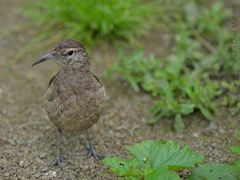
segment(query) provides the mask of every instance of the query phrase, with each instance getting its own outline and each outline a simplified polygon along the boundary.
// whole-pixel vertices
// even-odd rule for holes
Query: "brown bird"
[[[50,79],[48,88],[44,96],[44,106],[50,119],[57,128],[57,144],[56,159],[54,164],[59,166],[64,162],[60,152],[61,135],[64,131],[73,133],[85,130],[87,131],[88,147],[88,155],[98,159],[102,157],[96,154],[91,143],[87,129],[89,128],[99,119],[105,98],[105,90],[97,77],[90,70],[90,61],[87,53],[84,47],[78,42],[74,40],[67,40],[59,43],[52,51],[45,54],[35,61],[32,65],[33,66],[47,60],[53,60],[60,65],[60,69],[58,73]]]

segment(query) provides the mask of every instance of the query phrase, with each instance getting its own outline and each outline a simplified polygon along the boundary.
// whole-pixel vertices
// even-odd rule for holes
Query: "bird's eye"
[[[70,57],[73,53],[73,51],[69,51],[68,54]]]

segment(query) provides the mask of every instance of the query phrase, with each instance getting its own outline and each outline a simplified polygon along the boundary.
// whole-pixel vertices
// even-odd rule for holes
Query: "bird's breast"
[[[45,108],[49,116],[49,117],[56,126],[61,129],[72,129],[81,130],[86,129],[98,120],[102,107],[105,95],[105,91],[103,87],[96,81],[94,81],[90,76],[83,78],[69,76],[67,77],[56,77],[53,82],[49,87],[45,95]]]

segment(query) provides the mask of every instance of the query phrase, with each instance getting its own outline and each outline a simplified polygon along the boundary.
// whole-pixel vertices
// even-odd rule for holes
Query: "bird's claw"
[[[105,156],[96,154],[96,153],[92,145],[88,145],[87,149],[88,153],[87,156],[88,158],[93,157],[97,160],[101,160],[105,158]]]
[[[57,155],[53,165],[57,166],[62,167],[65,162],[62,156],[61,155]]]

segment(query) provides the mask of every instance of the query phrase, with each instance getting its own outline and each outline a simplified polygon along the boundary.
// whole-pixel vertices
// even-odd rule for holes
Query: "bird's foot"
[[[56,157],[56,158],[53,165],[57,166],[62,167],[65,162],[63,158],[59,153]]]
[[[90,144],[89,143],[87,147],[88,155],[87,153],[88,158],[93,157],[97,160],[101,160],[105,158],[105,156],[96,154],[96,153],[92,145]]]

